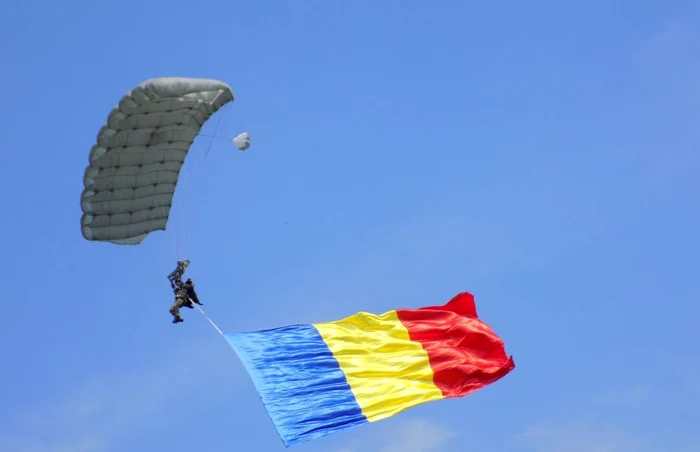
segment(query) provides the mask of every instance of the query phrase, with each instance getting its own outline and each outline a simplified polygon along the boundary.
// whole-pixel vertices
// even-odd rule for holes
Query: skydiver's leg
[[[186,270],[183,263],[179,262],[178,262],[175,270],[173,270],[168,276],[169,281],[170,279],[171,285],[175,282],[174,281],[181,278],[185,271]]]
[[[181,317],[180,314],[179,309],[182,305],[182,301],[179,298],[175,300],[169,311],[173,316],[173,323],[176,323],[184,321]]]

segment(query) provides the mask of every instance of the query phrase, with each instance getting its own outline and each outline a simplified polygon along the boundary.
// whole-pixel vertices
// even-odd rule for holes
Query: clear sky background
[[[280,451],[285,450],[235,352],[196,311],[185,310],[183,324],[170,324],[172,295],[165,277],[174,267],[173,246],[192,225],[187,256],[206,312],[226,331],[256,330],[289,324],[335,320],[362,310],[374,312],[444,303],[461,290],[474,293],[480,316],[502,336],[518,367],[504,379],[464,399],[428,403],[388,419],[294,447],[298,452],[695,452],[700,450],[700,177],[700,2],[679,0],[479,2],[395,0],[303,1],[73,1],[21,0],[0,4],[3,96],[0,123],[3,256],[0,261],[4,289],[0,360],[0,450],[10,452]],[[216,116],[219,126],[194,144],[170,228],[134,248],[87,242],[81,236],[79,199],[89,151],[106,116],[122,95],[142,80],[160,76],[216,77],[232,85],[237,101]],[[249,130],[254,145],[243,154],[230,145],[230,137]]]

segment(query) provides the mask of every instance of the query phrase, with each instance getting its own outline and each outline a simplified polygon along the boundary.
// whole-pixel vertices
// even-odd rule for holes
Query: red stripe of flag
[[[434,373],[434,382],[446,398],[465,396],[500,379],[514,369],[515,365],[512,357],[506,354],[503,340],[487,325],[478,319],[473,295],[466,292],[457,295],[444,306],[434,306],[417,309],[404,309],[396,310],[398,317],[408,330],[411,340],[421,343],[428,354],[430,363]]]

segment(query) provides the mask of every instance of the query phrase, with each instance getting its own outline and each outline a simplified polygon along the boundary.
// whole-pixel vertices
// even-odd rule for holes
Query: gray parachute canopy
[[[208,79],[167,77],[148,80],[140,84],[125,95],[111,112],[98,134],[96,144],[92,147],[84,177],[84,189],[81,195],[82,218],[81,223],[83,237],[88,240],[134,245],[141,243],[150,232],[165,229],[180,171],[190,147],[206,121],[225,104],[234,100],[231,88],[222,81]]]

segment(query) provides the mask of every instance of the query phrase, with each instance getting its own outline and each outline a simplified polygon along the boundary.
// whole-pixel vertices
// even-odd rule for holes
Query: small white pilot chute
[[[251,142],[250,135],[246,132],[244,132],[233,138],[233,142],[234,144],[239,150],[244,151],[250,147]]]

